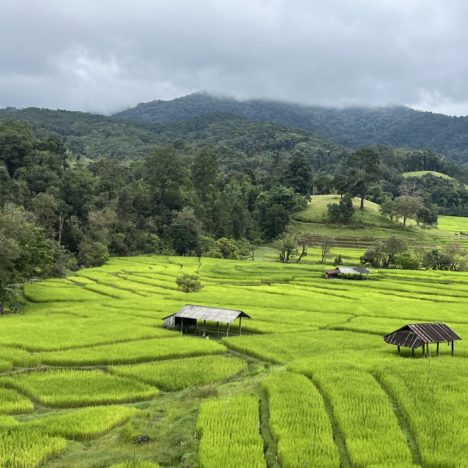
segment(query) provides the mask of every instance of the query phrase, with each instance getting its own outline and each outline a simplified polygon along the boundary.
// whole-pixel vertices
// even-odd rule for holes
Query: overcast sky
[[[241,98],[264,98],[330,106],[403,104],[421,109],[460,115],[468,115],[468,2],[464,0],[122,0],[0,0],[0,106],[36,106],[108,113],[155,99],[169,99],[197,91],[204,91]]]

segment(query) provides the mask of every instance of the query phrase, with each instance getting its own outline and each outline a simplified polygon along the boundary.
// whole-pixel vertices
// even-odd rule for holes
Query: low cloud
[[[468,58],[465,52],[468,36],[466,25],[468,3],[456,0],[330,0],[326,2],[299,0],[164,0],[3,0],[0,39],[0,106],[35,106],[109,113],[144,101],[172,98],[200,90],[244,99],[264,98],[330,106],[366,105],[372,106],[403,105],[452,114],[468,114],[468,89],[464,82],[468,72]]]

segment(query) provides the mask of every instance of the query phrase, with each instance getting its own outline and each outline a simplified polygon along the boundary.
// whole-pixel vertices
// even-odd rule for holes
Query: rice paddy
[[[29,284],[24,288],[28,301],[23,314],[0,317],[0,467],[182,466],[187,467],[237,466],[410,467],[464,467],[468,458],[468,401],[466,397],[468,352],[468,272],[373,270],[369,281],[326,281],[322,275],[325,266],[314,263],[314,249],[306,263],[286,264],[268,261],[236,261],[202,258],[149,256],[111,259],[105,267],[80,271],[67,278]],[[243,310],[253,318],[243,320],[241,337],[236,323],[231,326],[229,337],[218,337],[216,331],[209,328],[208,339],[163,328],[163,319],[187,303]],[[381,336],[411,322],[444,321],[464,339],[456,342],[454,358],[449,347],[443,345],[437,358],[433,344],[426,359],[418,349],[414,358],[404,349],[399,357],[394,347],[385,344]],[[204,287],[201,291],[190,295],[175,288],[175,279],[182,272],[199,274]],[[332,255],[341,254],[355,265],[363,248],[332,247]],[[455,229],[453,219],[442,218],[439,228],[449,237],[465,229],[461,224]],[[144,443],[135,443],[139,436],[147,436]]]

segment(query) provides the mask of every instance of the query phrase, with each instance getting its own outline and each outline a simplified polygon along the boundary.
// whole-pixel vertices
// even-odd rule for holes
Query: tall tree
[[[372,184],[376,183],[379,179],[381,173],[380,160],[380,155],[376,150],[363,148],[357,151],[349,156],[348,160],[347,183],[347,190],[354,196],[359,196],[361,200],[360,209],[364,209],[364,201]]]
[[[284,183],[298,193],[305,196],[311,195],[313,188],[313,173],[310,165],[302,154],[296,153],[289,162],[284,177]]]

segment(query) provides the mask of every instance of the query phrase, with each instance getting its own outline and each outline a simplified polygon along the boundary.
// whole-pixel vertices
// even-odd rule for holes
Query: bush
[[[352,198],[349,194],[345,194],[340,200],[339,204],[334,203],[328,205],[327,214],[328,221],[331,223],[343,224],[347,224],[351,222],[353,217],[354,211],[353,203],[352,202]]]
[[[409,253],[404,253],[396,257],[396,265],[404,269],[411,270],[417,270],[419,267],[419,261]]]
[[[202,285],[199,276],[195,275],[184,274],[176,278],[176,283],[179,289],[187,293],[199,291],[202,287]]]
[[[91,267],[100,266],[107,262],[109,255],[107,246],[99,242],[92,240],[88,238],[84,238],[79,247],[78,260],[81,266],[87,267]]]

